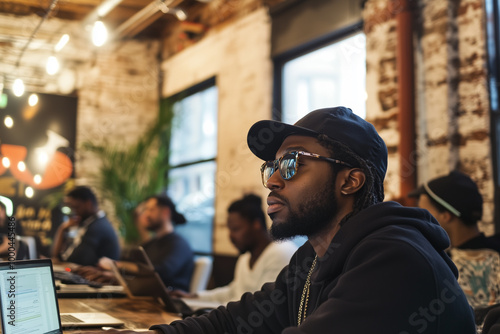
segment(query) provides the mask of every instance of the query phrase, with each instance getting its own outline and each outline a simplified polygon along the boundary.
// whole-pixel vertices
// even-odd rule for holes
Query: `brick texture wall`
[[[415,36],[416,112],[416,172],[419,184],[432,178],[443,175],[454,169],[458,169],[468,174],[477,182],[485,202],[483,220],[479,227],[488,234],[493,233],[493,191],[491,151],[489,132],[489,108],[487,82],[483,1],[476,0],[450,1],[421,0],[413,2]],[[399,197],[398,136],[397,122],[398,106],[397,99],[396,46],[396,25],[395,16],[398,12],[398,2],[372,0],[366,3],[364,14],[367,39],[367,85],[368,95],[367,116],[376,126],[389,146],[389,169],[386,181],[386,199]]]

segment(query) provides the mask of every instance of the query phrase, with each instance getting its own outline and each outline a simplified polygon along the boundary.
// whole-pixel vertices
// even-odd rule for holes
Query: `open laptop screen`
[[[51,267],[51,262],[48,260],[33,260],[27,261],[5,262],[0,263],[0,302],[2,321],[2,332],[5,334],[15,334],[42,333],[53,334],[62,333],[60,323],[58,307]]]

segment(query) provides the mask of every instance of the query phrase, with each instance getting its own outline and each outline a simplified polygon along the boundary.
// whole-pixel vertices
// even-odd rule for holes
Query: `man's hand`
[[[103,270],[96,267],[90,266],[83,266],[73,271],[77,274],[85,278],[90,281],[98,283],[105,284],[118,285],[118,281],[112,272]]]
[[[99,259],[98,263],[98,267],[105,270],[111,270],[112,266],[112,263],[115,261],[107,257],[103,257]]]
[[[78,227],[81,221],[81,217],[73,215],[69,217],[69,219],[62,224],[61,225],[61,229],[63,230],[67,230],[72,227]]]
[[[171,291],[170,294],[172,297],[181,298],[186,298],[191,299],[198,298],[198,295],[195,293],[190,293],[180,290],[173,290],[175,291]]]

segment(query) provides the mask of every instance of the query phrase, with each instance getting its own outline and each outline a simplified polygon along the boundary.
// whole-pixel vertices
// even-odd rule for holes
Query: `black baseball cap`
[[[332,107],[312,111],[302,118],[293,125],[288,124],[277,121],[267,120],[260,121],[256,123],[250,128],[247,138],[247,142],[250,149],[256,156],[265,161],[274,160],[276,153],[286,138],[291,135],[297,135],[315,137],[323,134],[335,141],[342,143],[348,147],[361,158],[372,163],[375,167],[380,179],[384,180],[387,168],[387,158],[388,154],[386,145],[375,129],[373,125],[353,113],[351,109],[344,107]]]
[[[451,171],[448,175],[432,179],[408,194],[409,197],[418,197],[423,194],[425,194],[446,209],[461,219],[465,222],[474,223],[481,219],[483,211],[483,199],[475,182],[467,175],[458,171]]]

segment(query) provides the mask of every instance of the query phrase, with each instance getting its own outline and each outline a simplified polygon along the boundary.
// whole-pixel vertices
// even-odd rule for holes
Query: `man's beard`
[[[147,230],[151,232],[155,232],[161,228],[163,224],[164,223],[160,220],[150,220],[149,219],[148,224],[146,227]]]
[[[334,190],[336,190],[332,179],[330,182],[326,182],[323,188],[316,192],[314,196],[307,198],[295,208],[288,207],[290,212],[285,222],[277,223],[273,223],[270,230],[272,237],[276,240],[285,240],[297,236],[306,236],[310,237],[319,233],[326,229],[337,213],[338,205]],[[276,196],[281,199],[286,200],[280,196]],[[271,213],[271,219],[273,218]]]

